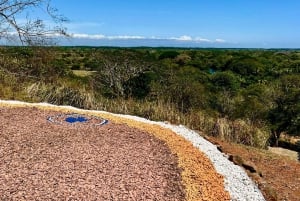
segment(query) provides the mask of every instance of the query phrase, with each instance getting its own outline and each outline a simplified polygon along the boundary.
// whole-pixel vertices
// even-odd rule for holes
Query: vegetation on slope
[[[66,104],[89,109],[97,109],[115,112],[132,114],[155,120],[161,120],[184,124],[194,129],[200,130],[214,136],[230,141],[263,148],[270,144],[277,144],[281,133],[300,136],[300,52],[296,50],[254,50],[190,49],[156,48],[96,48],[74,47],[41,48],[35,47],[1,47],[0,52],[0,99],[16,99],[30,101],[44,101],[56,104]]]

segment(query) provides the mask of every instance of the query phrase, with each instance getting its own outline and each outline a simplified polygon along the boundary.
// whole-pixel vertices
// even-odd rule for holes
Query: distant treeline
[[[29,101],[45,101],[57,104],[69,104],[77,107],[108,110],[114,112],[129,113],[156,120],[165,120],[175,123],[180,123],[205,132],[210,135],[218,136],[227,140],[254,146],[261,147],[277,143],[281,133],[300,136],[300,50],[278,49],[269,50],[259,49],[206,49],[150,48],[142,47],[138,48],[56,47],[33,48],[25,47],[1,47],[0,52],[0,99],[19,99]]]

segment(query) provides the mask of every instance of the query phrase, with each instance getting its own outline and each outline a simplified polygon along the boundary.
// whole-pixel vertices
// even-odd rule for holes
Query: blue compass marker
[[[69,123],[83,122],[87,122],[89,120],[87,118],[79,116],[80,117],[68,117],[64,120]]]

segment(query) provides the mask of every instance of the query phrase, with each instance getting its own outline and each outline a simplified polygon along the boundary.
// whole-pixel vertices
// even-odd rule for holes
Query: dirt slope
[[[258,173],[252,173],[248,171],[249,176],[258,183],[259,187],[267,200],[270,201],[300,201],[300,163],[287,157],[281,156],[270,152],[266,150],[262,150],[226,142],[210,137],[209,140],[215,144],[219,145],[224,153],[234,156],[238,156],[244,163],[249,164],[254,166],[257,172]]]

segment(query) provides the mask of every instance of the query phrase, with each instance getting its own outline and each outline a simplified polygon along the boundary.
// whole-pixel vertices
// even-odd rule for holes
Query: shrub
[[[218,118],[214,126],[213,132],[211,134],[224,140],[228,141],[242,144],[261,148],[266,148],[268,144],[269,134],[269,132],[262,127],[260,129],[250,124],[250,122],[246,122],[245,120],[241,120],[229,121],[228,119],[224,118]]]
[[[88,109],[92,108],[96,108],[96,101],[93,93],[87,91],[83,88],[75,88],[67,86],[63,84],[51,85],[39,82],[33,84],[27,88],[27,92],[34,101],[43,102],[47,102],[52,104],[61,105],[70,105],[76,107]]]

